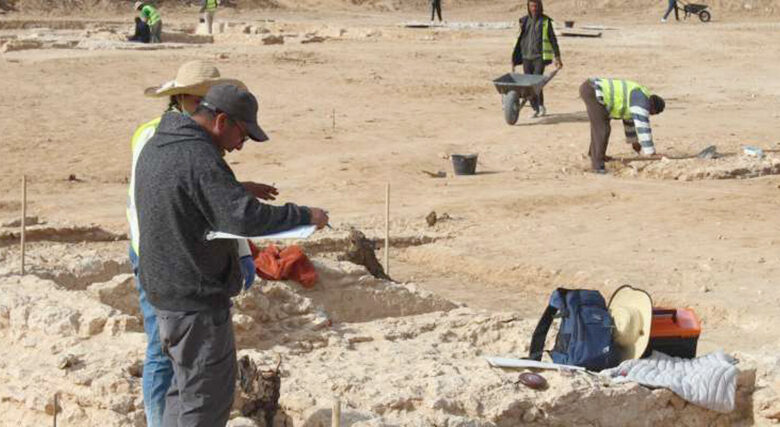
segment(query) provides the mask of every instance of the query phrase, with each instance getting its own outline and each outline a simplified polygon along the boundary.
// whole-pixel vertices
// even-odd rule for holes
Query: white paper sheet
[[[485,357],[490,365],[495,367],[510,368],[533,368],[559,370],[585,370],[585,368],[577,366],[557,364],[532,360],[496,357]]]
[[[283,232],[259,236],[241,236],[223,232],[209,232],[206,237],[207,240],[222,239],[239,239],[262,240],[300,239],[305,239],[314,233],[316,226],[314,225],[302,225]]]

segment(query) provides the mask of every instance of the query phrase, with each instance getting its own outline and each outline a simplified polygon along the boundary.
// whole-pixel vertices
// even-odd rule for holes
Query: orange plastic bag
[[[316,284],[318,277],[316,270],[311,262],[299,246],[295,245],[290,246],[281,250],[272,244],[261,251],[250,242],[250,247],[256,268],[257,274],[261,277],[268,280],[293,280],[301,284],[307,288],[311,288]]]

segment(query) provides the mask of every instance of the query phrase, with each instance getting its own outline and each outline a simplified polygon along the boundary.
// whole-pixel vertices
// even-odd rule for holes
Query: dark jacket
[[[528,21],[530,18],[530,11],[529,14],[519,19],[521,31],[513,51],[512,60],[512,65],[518,65],[522,64],[522,42],[524,37],[528,36],[526,29],[528,26]],[[541,4],[540,2],[540,8],[539,12],[541,17],[549,19],[550,23],[548,27],[548,37],[552,46],[555,59],[556,58],[560,58],[560,52],[559,48],[553,27],[553,23],[552,19],[542,13]],[[541,32],[541,24],[538,28],[539,33],[536,38],[539,44],[539,52],[542,52],[542,48],[543,38]],[[551,60],[546,60],[545,64],[551,63]]]
[[[220,231],[247,236],[255,236],[284,230],[310,222],[310,209],[289,203],[280,207],[262,204],[240,184],[205,130],[188,116],[174,112],[164,114],[155,134],[142,149],[136,167],[135,190],[140,232],[139,249],[139,275],[149,301],[155,308],[173,311],[194,311],[230,307],[230,296],[235,296],[241,290],[241,274],[235,240],[204,240],[208,231]]]
[[[128,38],[128,41],[132,41],[144,43],[149,43],[151,34],[149,26],[139,17],[135,17],[135,31],[134,35]]]

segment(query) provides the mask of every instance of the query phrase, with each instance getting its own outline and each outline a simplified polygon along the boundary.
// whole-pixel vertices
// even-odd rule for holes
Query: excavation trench
[[[45,226],[37,226],[26,229],[25,234],[25,241],[29,243],[46,241],[51,242],[71,243],[90,242],[110,242],[124,240],[128,240],[127,234],[110,232],[98,226],[47,227]],[[0,231],[0,247],[18,244],[21,237],[21,232],[17,230],[4,229]]]
[[[588,424],[609,424],[610,417],[591,410],[594,406],[645,414],[651,424],[665,424],[684,417],[696,424],[726,423],[747,418],[752,410],[749,399],[756,376],[740,379],[737,411],[725,416],[688,405],[668,392],[629,386],[601,386],[588,378],[545,372],[551,388],[542,393],[517,386],[516,373],[489,368],[483,355],[525,355],[535,322],[516,313],[478,312],[413,286],[377,279],[355,264],[319,258],[313,260],[320,279],[311,290],[291,281],[259,281],[233,299],[232,310],[237,349],[261,367],[274,366],[279,357],[283,359],[280,403],[286,416],[303,425],[326,424],[333,394],[343,397],[345,419],[372,421],[377,425],[459,425],[490,420],[496,425],[553,425],[578,423],[586,413]],[[131,425],[130,418],[143,415],[143,408],[135,405],[141,392],[138,377],[145,344],[133,277],[125,272],[109,277],[119,269],[128,269],[117,252],[112,256],[75,245],[59,245],[60,249],[35,247],[36,254],[46,248],[51,256],[71,252],[64,264],[71,266],[69,279],[59,272],[59,282],[71,281],[71,286],[56,285],[32,276],[0,277],[0,328],[48,338],[30,342],[55,344],[65,355],[76,341],[83,350],[70,376],[47,375],[59,381],[65,407],[81,407],[80,423],[103,407],[113,407],[112,417],[124,417],[121,425]],[[117,392],[89,394],[91,401],[78,398],[88,388],[110,387]],[[335,239],[328,243],[318,242],[322,251],[337,251],[344,244]],[[392,245],[424,244],[425,239],[398,239]],[[16,365],[30,365],[25,360],[17,360]],[[0,379],[5,377],[7,369],[0,369]],[[49,354],[41,347],[33,351]],[[77,335],[82,341],[68,340]]]

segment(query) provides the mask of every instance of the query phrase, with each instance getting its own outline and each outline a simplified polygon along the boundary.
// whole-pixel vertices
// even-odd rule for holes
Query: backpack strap
[[[551,294],[550,301],[538,323],[533,333],[530,346],[528,359],[532,360],[541,361],[546,337],[555,316],[560,310],[565,310],[565,295],[568,290],[563,288],[558,288]]]

